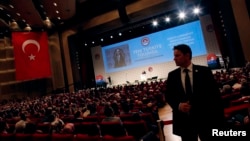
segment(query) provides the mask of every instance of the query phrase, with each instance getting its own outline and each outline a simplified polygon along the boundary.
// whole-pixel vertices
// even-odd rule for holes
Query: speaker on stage
[[[109,75],[108,77],[107,80],[108,78],[108,82],[111,86],[112,83],[111,78]]]

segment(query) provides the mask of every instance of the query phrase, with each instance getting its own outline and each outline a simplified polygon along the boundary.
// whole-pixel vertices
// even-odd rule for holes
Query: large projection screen
[[[188,44],[192,49],[194,57],[207,54],[200,23],[199,21],[195,21],[190,23],[179,26],[169,29],[147,35],[118,43],[107,46],[102,47],[102,52],[104,64],[105,72],[110,73],[118,71],[122,71],[139,67],[166,62],[173,61],[173,52],[172,47],[178,44]]]

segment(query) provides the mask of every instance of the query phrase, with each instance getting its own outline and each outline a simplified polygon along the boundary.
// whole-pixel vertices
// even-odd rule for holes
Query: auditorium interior
[[[210,66],[219,85],[224,106],[225,117],[230,126],[245,130],[244,121],[235,121],[236,115],[248,113],[250,118],[250,39],[250,0],[244,0],[1,0],[0,6],[0,115],[1,120],[11,111],[21,111],[25,109],[26,117],[35,121],[37,127],[46,133],[41,135],[37,133],[27,134],[12,134],[17,121],[12,118],[6,118],[11,133],[7,135],[0,134],[0,140],[25,140],[32,141],[46,139],[51,141],[70,140],[78,141],[82,140],[109,141],[119,140],[130,141],[180,141],[180,138],[172,134],[172,112],[170,106],[165,102],[164,91],[165,82],[168,72],[176,68],[172,58],[167,55],[157,55],[162,56],[170,60],[159,60],[148,57],[144,63],[139,57],[160,53],[167,54],[161,51],[165,44],[161,35],[172,35],[165,40],[174,43],[181,42],[184,38],[177,40],[177,34],[187,30],[189,35],[185,34],[185,38],[192,36],[196,41],[189,41],[200,44],[205,47],[196,51],[198,55],[193,58],[195,63]],[[34,33],[46,32],[47,37],[49,60],[50,76],[29,79],[17,80],[17,76],[14,43],[13,33]],[[74,116],[73,111],[83,111],[91,103],[98,103],[96,110],[98,117],[94,119],[87,118],[83,121],[98,124],[101,133],[89,136],[89,132],[77,129],[79,132],[60,134],[50,134],[44,130],[50,128],[41,122],[43,116],[34,117],[35,110],[49,108],[60,112],[60,118],[66,123],[70,123]],[[144,126],[140,125],[131,128],[141,128],[132,130],[127,122],[127,130],[126,137],[114,135],[104,135],[104,131],[112,130],[99,123],[104,117],[103,102],[122,104],[117,101],[121,97],[134,102],[134,112],[142,112],[144,124],[151,124]],[[125,62],[127,66],[112,67],[116,63],[110,62],[114,50],[119,47],[123,49],[124,53],[131,56]],[[79,127],[93,129],[89,124],[75,124],[75,129]],[[249,91],[243,94],[240,88],[247,85]],[[154,43],[148,51],[140,48]],[[181,17],[180,13],[188,12],[188,17]],[[215,66],[208,63],[215,58]],[[200,13],[195,13],[194,8],[199,8]],[[133,62],[134,57],[138,57],[137,62]],[[67,118],[63,111],[69,113]],[[138,132],[145,127],[146,131]],[[195,29],[193,35],[190,28]],[[120,116],[122,120],[128,118]],[[37,45],[38,52],[41,47]],[[137,46],[130,52],[133,46]],[[25,53],[25,47],[21,47]],[[198,21],[199,27],[195,26]]]

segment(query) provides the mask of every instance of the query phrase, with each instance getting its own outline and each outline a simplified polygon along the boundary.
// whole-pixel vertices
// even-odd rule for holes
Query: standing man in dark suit
[[[217,129],[223,126],[224,120],[224,115],[223,108],[221,100],[219,88],[217,86],[210,68],[203,66],[193,64],[191,60],[192,58],[192,52],[190,46],[183,44],[181,44],[173,47],[174,54],[174,60],[176,65],[180,67],[170,72],[169,72],[166,84],[166,102],[171,106],[173,114],[173,133],[180,136],[183,141],[198,141],[198,136],[201,141],[208,141],[212,140],[212,129]],[[190,80],[188,81],[192,86],[185,86],[185,82],[186,72],[183,71],[186,69]],[[190,91],[189,89],[185,87],[190,87]]]

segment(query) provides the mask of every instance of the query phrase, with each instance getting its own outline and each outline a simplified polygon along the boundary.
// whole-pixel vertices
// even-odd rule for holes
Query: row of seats
[[[241,104],[232,106],[225,108],[224,109],[224,114],[226,119],[227,117],[227,119],[231,117],[233,115],[237,113],[241,113],[242,112],[247,113],[248,111],[249,106],[250,108],[250,103],[243,103]]]
[[[0,141],[136,141],[134,137],[132,136],[122,136],[118,137],[107,135],[100,137],[102,136],[91,136],[84,134],[61,134],[57,133],[49,134],[40,134],[36,133],[32,134],[26,134],[19,133],[15,134],[0,134]]]
[[[83,120],[87,122],[98,122],[98,123],[102,121],[106,116],[104,115],[93,115],[85,117],[84,118]],[[152,114],[153,113],[140,113],[140,117],[141,119],[146,121],[149,122],[153,122],[151,123],[155,122],[153,117]],[[135,120],[133,118],[133,114],[124,114],[122,115],[118,115],[118,117],[120,117],[122,121],[131,121]],[[72,116],[62,116],[64,115],[60,116],[60,117],[65,123],[70,122],[74,122],[74,118],[73,114]],[[28,117],[30,120],[36,123],[40,123],[42,120],[42,116],[41,118],[29,117]],[[12,119],[12,118],[10,119],[5,119],[8,124],[14,124],[19,120],[15,119]]]
[[[133,136],[137,139],[141,138],[144,135],[148,132],[150,131],[145,121],[144,120],[140,120],[138,121],[124,121],[122,125],[121,124],[120,122],[103,122],[99,123],[95,122],[80,122],[74,123],[74,130],[73,134],[86,134],[92,136],[102,136],[106,135],[119,136],[127,136],[125,135]],[[36,130],[39,130],[43,132],[41,133],[50,133],[51,124],[38,123],[36,126]]]

